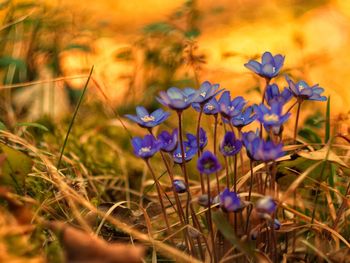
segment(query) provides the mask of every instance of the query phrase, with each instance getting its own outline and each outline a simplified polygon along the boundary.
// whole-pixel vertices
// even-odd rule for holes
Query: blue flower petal
[[[148,111],[143,107],[142,106],[138,106],[137,108],[136,106],[136,111],[137,115],[139,118],[143,118],[145,116],[149,115]]]
[[[262,56],[262,65],[265,66],[263,65],[268,64],[274,61],[274,59],[271,53],[269,52],[264,52]]]
[[[244,64],[245,67],[251,70],[257,74],[260,74],[261,72],[261,64],[259,62],[252,60],[251,59],[248,63]]]

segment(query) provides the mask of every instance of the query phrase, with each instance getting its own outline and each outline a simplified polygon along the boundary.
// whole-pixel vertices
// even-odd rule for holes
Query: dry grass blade
[[[316,163],[311,166],[301,174],[300,174],[296,180],[294,180],[294,181],[283,195],[280,200],[286,200],[288,196],[290,196],[297,188],[310,173],[321,163],[323,162],[321,161]]]
[[[323,258],[323,260],[324,260],[329,263],[332,263],[332,261],[328,259],[328,258],[321,250],[317,249],[318,248],[312,245],[312,244],[305,240],[302,240],[301,243],[302,243],[307,246],[307,247],[311,249],[319,256]]]
[[[15,135],[5,131],[0,131],[1,136],[11,142],[20,145],[28,150],[38,158],[39,158],[46,168],[47,174],[51,177],[51,181],[57,189],[64,194],[65,197],[75,203],[74,210],[79,205],[95,213],[103,218],[106,214],[99,210],[92,204],[72,188],[68,186],[63,177],[49,158],[38,149],[23,139]],[[179,250],[160,241],[154,239],[150,236],[139,231],[117,219],[109,215],[106,220],[117,228],[143,243],[150,244],[156,248],[158,252],[165,256],[165,257],[174,259],[178,262],[187,262],[200,263],[200,261],[191,256],[190,256]],[[38,217],[39,223],[41,221]]]

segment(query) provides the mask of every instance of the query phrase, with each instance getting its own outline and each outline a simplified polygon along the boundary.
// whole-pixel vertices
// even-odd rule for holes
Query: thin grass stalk
[[[62,147],[57,165],[57,169],[59,169],[61,164],[63,154],[68,140],[68,138],[74,123],[76,117],[81,104],[87,89],[88,85],[89,82],[94,69],[94,66],[92,66],[92,67],[89,74],[82,93],[80,97],[77,105],[72,118],[70,122],[68,130],[66,134],[64,142]]]

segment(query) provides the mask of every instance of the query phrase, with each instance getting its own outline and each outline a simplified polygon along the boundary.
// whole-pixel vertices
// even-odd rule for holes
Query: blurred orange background
[[[243,0],[239,1],[221,0],[203,0],[197,2],[198,8],[202,14],[203,18],[200,22],[201,34],[198,38],[199,51],[206,55],[206,64],[200,74],[200,80],[208,79],[214,82],[218,82],[226,88],[242,93],[242,89],[248,89],[257,81],[243,65],[249,58],[267,51],[286,55],[285,67],[290,68],[297,77],[304,78],[311,84],[318,83],[326,89],[326,94],[331,95],[333,109],[339,112],[349,109],[350,99],[350,90],[347,86],[350,79],[350,53],[348,48],[350,44],[350,1],[279,1]],[[76,9],[91,14],[90,23],[103,24],[107,36],[97,38],[93,44],[96,53],[87,60],[75,52],[69,52],[62,56],[67,76],[78,69],[94,64],[97,71],[104,76],[103,82],[110,88],[109,95],[116,99],[124,91],[123,81],[117,81],[120,76],[133,70],[133,67],[123,62],[117,62],[113,60],[113,52],[121,47],[131,45],[136,38],[144,24],[168,19],[171,13],[182,5],[185,1],[169,1],[153,0],[137,1],[105,0],[97,1],[87,0],[82,7],[80,2],[62,1]],[[251,95],[251,100],[259,100],[259,96]],[[314,5],[308,6],[308,2],[319,2]]]
[[[76,31],[72,31],[70,38],[74,43],[90,45],[91,53],[78,49],[67,49],[60,51],[59,60],[62,76],[74,76],[88,72],[91,65],[95,65],[95,78],[103,87],[112,101],[116,104],[127,96],[131,85],[137,96],[141,97],[146,93],[151,94],[145,81],[152,70],[145,70],[145,54],[140,52],[147,38],[142,30],[148,24],[164,21],[183,29],[189,21],[174,20],[174,15],[190,2],[196,9],[196,23],[201,33],[193,39],[198,47],[196,53],[203,56],[205,62],[197,72],[199,81],[209,80],[218,83],[240,95],[244,94],[253,103],[259,101],[260,93],[252,88],[261,85],[260,80],[242,65],[251,58],[257,58],[265,51],[286,55],[284,71],[297,79],[304,79],[310,84],[318,83],[326,90],[325,95],[330,95],[332,100],[332,112],[346,114],[350,108],[350,90],[347,86],[350,79],[350,50],[350,1],[334,0],[311,1],[291,0],[282,1],[276,0],[211,0],[191,1],[149,0],[127,1],[122,0],[78,1],[44,1],[52,8],[57,8],[57,12],[68,17]],[[193,78],[195,73],[191,67],[185,65],[176,69],[172,79]],[[132,50],[132,59],[116,59],[116,54],[122,50]],[[79,89],[83,86],[85,79],[68,80],[70,87]],[[283,76],[275,80],[282,85],[286,85]],[[143,42],[139,40],[143,33]],[[167,36],[173,37],[171,31]],[[326,108],[323,103],[321,108]],[[159,87],[165,89],[169,87]]]

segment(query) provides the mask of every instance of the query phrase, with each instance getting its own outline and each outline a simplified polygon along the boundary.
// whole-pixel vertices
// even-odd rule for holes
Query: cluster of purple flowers
[[[157,101],[169,109],[174,111],[180,116],[184,111],[192,106],[196,111],[216,118],[220,116],[225,127],[229,127],[230,131],[226,130],[218,149],[225,158],[236,155],[244,148],[250,160],[267,163],[283,156],[282,143],[274,140],[274,136],[281,136],[283,126],[291,116],[290,112],[284,110],[284,105],[295,97],[296,101],[300,103],[305,100],[312,100],[325,101],[326,97],[320,95],[324,90],[317,85],[310,86],[304,81],[293,82],[289,76],[285,76],[288,86],[281,91],[275,83],[270,84],[271,80],[279,74],[284,63],[285,57],[281,55],[273,55],[269,52],[265,52],[262,56],[262,62],[251,60],[244,65],[259,76],[267,80],[262,103],[258,105],[249,105],[243,97],[239,96],[232,98],[229,91],[221,89],[219,84],[213,84],[208,81],[202,83],[199,89],[188,88],[180,89],[173,86],[166,91],[160,91]],[[197,169],[201,174],[208,175],[216,173],[222,169],[218,156],[209,151],[204,151],[208,141],[208,137],[204,129],[200,128],[198,123],[198,134],[186,133],[186,139],[181,142],[179,136],[181,130],[175,129],[170,133],[162,130],[156,138],[152,133],[142,138],[136,137],[132,139],[135,155],[147,160],[159,151],[169,153],[174,163],[182,165],[186,162],[191,161],[198,152]],[[149,130],[167,120],[171,113],[158,109],[150,113],[143,107],[136,107],[136,115],[126,115],[126,117],[140,126]],[[237,193],[226,189],[218,194],[221,210],[228,212],[234,212],[239,211],[245,207],[245,202],[240,199]],[[257,120],[266,131],[267,139],[262,138],[262,130],[242,132],[242,128],[250,124]],[[257,204],[260,210],[265,210],[264,214],[269,213],[276,208],[273,203],[265,200]],[[174,180],[173,185],[178,193],[182,193],[188,190],[183,180]],[[234,128],[239,136],[235,135]]]

